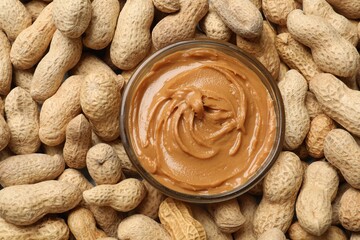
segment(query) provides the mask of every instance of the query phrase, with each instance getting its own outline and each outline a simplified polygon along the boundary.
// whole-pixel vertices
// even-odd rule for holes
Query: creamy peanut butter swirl
[[[136,154],[144,168],[159,181],[172,189],[189,193],[207,194],[218,193],[230,190],[245,182],[257,171],[268,155],[274,143],[276,121],[272,99],[265,87],[257,75],[239,61],[217,50],[201,48],[183,51],[172,54],[157,62],[137,87],[130,113],[129,129],[131,129],[131,140]]]

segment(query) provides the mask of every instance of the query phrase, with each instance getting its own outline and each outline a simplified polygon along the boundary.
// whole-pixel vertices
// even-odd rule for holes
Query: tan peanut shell
[[[222,232],[227,233],[232,233],[237,231],[244,224],[246,220],[242,213],[239,205],[237,201],[237,199],[232,199],[227,201],[216,203],[208,204],[208,210],[214,219],[214,220],[216,224]]]
[[[191,206],[192,213],[194,218],[195,219],[203,226],[206,233],[207,240],[231,240],[233,239],[230,233],[223,233],[216,224],[213,218],[212,217],[203,207],[194,205],[195,206]]]
[[[119,239],[144,240],[151,240],[155,239],[168,240],[172,239],[169,234],[164,228],[163,226],[154,220],[144,215],[139,214],[135,214],[124,219],[119,225],[118,230],[118,235],[117,235]]]
[[[296,5],[295,0],[282,0],[278,1],[266,0],[262,0],[262,9],[265,16],[268,20],[274,23],[282,26],[286,25],[287,16],[290,12],[296,8]]]
[[[111,45],[110,52],[111,60],[118,68],[126,70],[134,68],[147,54],[151,46],[151,39],[150,28],[154,15],[154,7],[151,0],[131,0],[126,2],[120,13],[113,40]]]
[[[303,178],[303,168],[300,159],[294,153],[285,151],[286,152],[281,152],[278,158],[264,179],[263,191],[264,191],[261,201],[255,212],[253,223],[254,227],[254,231],[257,236],[272,228],[277,228],[285,233],[291,224],[294,214],[294,208],[296,197],[301,185]]]
[[[357,24],[349,20],[345,17],[335,12],[329,3],[325,0],[303,0],[302,7],[303,5],[303,10],[306,15],[312,15],[319,16],[324,18],[337,30],[340,35],[351,43],[355,46],[357,45],[359,39],[357,33]]]
[[[114,35],[118,17],[120,12],[120,5],[118,0],[95,0],[91,2],[92,10],[92,15],[90,23],[88,27],[85,32],[83,40],[84,46],[92,49],[99,50],[104,48],[108,46],[112,40]]]
[[[340,201],[344,193],[352,186],[348,185],[350,184],[344,183],[340,185],[339,186],[336,197],[332,203],[332,225],[339,225],[340,223],[339,217],[339,213]]]
[[[65,164],[63,159],[60,155],[51,156],[44,154],[38,153],[29,154],[19,155],[12,156],[4,160],[0,164],[0,183],[3,187],[15,185],[30,184],[39,182],[47,180],[51,180],[55,179],[63,172],[65,168]]]
[[[36,21],[30,26],[21,32],[13,43],[10,54],[11,61],[14,67],[18,69],[28,69],[32,67],[38,63],[44,55],[50,43],[56,28],[53,22],[52,17],[53,3],[50,3],[40,14]]]
[[[121,178],[122,174],[121,167],[121,163],[114,149],[110,145],[103,143],[101,143],[94,146],[89,149],[86,155],[86,165],[90,175],[97,185],[104,184],[114,184],[118,183]]]
[[[294,222],[290,227],[288,232],[290,237],[290,239],[295,240],[340,240],[346,240],[347,238],[346,236],[341,229],[335,226],[330,226],[328,230],[323,234],[320,236],[315,236],[305,231],[298,222]]]
[[[300,10],[298,9],[293,11],[288,15],[287,22],[287,27],[291,35],[297,40],[303,44],[311,48],[312,55],[315,62],[322,71],[331,73],[338,76],[345,77],[351,77],[355,74],[359,66],[359,55],[355,47],[350,42],[345,39],[322,17],[311,15],[306,15]]]
[[[182,239],[193,240],[206,240],[206,233],[204,228],[198,221],[194,219],[192,215],[191,208],[183,202],[170,198],[166,198],[161,204],[159,210],[159,217],[160,221],[164,226],[166,230],[170,233],[171,239],[176,240]]]
[[[234,240],[240,240],[244,239],[251,240],[255,240],[257,239],[254,232],[253,221],[255,213],[256,210],[258,205],[256,201],[255,197],[252,196],[248,194],[243,194],[245,195],[241,195],[238,199],[239,205],[246,220],[244,224],[242,225],[238,231],[234,233]]]
[[[339,212],[339,219],[341,224],[344,228],[348,230],[357,232],[360,231],[360,191],[353,188],[349,188],[343,195],[340,201]]]
[[[205,16],[200,22],[200,27],[201,29],[205,34],[208,38],[217,40],[228,41],[232,35],[232,31],[226,25],[222,20],[215,10],[211,3],[210,5],[209,3],[209,8],[208,12]]]
[[[83,80],[83,76],[78,75],[74,75],[65,80],[64,82],[55,94],[44,102],[40,114],[40,124],[39,135],[42,142],[46,144],[51,146],[55,146],[60,144],[65,141],[66,133],[66,127],[69,122],[76,116],[81,113],[80,98],[80,88]]]
[[[180,11],[176,13],[167,16],[157,23],[152,32],[152,42],[155,49],[159,49],[176,42],[189,39],[195,37],[195,30],[198,23],[206,14],[208,10],[208,0],[181,0],[180,3]]]
[[[32,225],[26,226],[17,226],[13,224],[6,222],[4,219],[0,218],[0,240],[46,240],[50,239],[55,240],[69,240],[69,229],[63,219],[59,218],[43,218],[38,222]]]
[[[24,4],[27,10],[31,16],[33,22],[37,19],[41,12],[48,4],[43,1],[39,0],[33,0],[29,2]]]
[[[315,76],[309,84],[310,91],[314,93],[317,100],[321,106],[323,112],[350,132],[356,136],[360,136],[360,123],[359,119],[360,115],[360,92],[349,88],[342,82],[334,76],[330,74],[323,73]]]
[[[32,68],[24,70],[17,69],[13,69],[13,81],[14,85],[22,88],[29,92],[30,92],[31,83],[35,69],[36,68]]]
[[[86,190],[90,189],[94,186],[89,182],[89,180],[85,178],[85,177],[82,173],[75,169],[69,168],[68,168],[63,171],[63,173],[58,177],[58,181],[62,181],[66,182],[75,186],[79,189],[81,193],[85,191]],[[82,199],[82,201],[78,205],[90,207],[85,203],[84,199]]]
[[[104,62],[100,59],[95,56],[85,52],[86,53],[83,53],[80,60],[76,66],[72,69],[71,68],[71,73],[74,75],[82,75],[95,74],[101,72],[112,76],[115,78],[117,76],[113,70]]]
[[[253,39],[249,39],[243,38],[237,35],[236,39],[236,43],[238,47],[253,56],[263,64],[272,75],[274,79],[278,79],[280,64],[280,59],[277,53],[273,36],[273,31],[268,23],[265,20],[263,23],[263,29],[261,34],[259,38]]]
[[[0,30],[0,95],[5,95],[9,93],[11,85],[12,77],[12,66],[10,58],[11,45],[5,33]],[[0,11],[3,12],[4,10]],[[1,7],[1,2],[0,5]]]
[[[100,143],[107,143],[107,144],[111,142],[106,142],[99,138],[98,134],[97,136],[96,134],[93,130],[92,132],[92,146],[94,146]],[[114,141],[116,141],[115,139]]]
[[[264,22],[271,31],[269,31],[269,36],[271,36],[271,38],[273,41],[274,44],[277,34],[276,28],[267,20],[265,20],[264,19],[263,24]]]
[[[31,25],[32,19],[30,13],[28,12],[23,4],[20,0],[0,0],[0,27],[6,34],[8,38],[11,42],[14,41],[21,31]]]
[[[360,147],[352,136],[346,130],[340,129],[334,129],[328,133],[325,139],[324,146],[324,151],[326,159],[334,166],[339,169],[347,182],[353,187],[360,190]]]
[[[125,212],[132,210],[137,207],[146,195],[146,190],[142,182],[136,179],[132,178],[128,178],[115,185],[99,185],[89,190],[83,191],[83,196],[85,200],[88,204],[92,204],[98,206],[109,206],[113,208],[118,211]]]
[[[79,171],[75,169],[69,168],[68,168],[63,171],[63,173],[58,177],[58,181],[63,181],[74,185],[82,192],[86,190],[90,189],[94,186],[89,182],[89,180],[85,178],[85,176]]]
[[[305,140],[306,144],[306,147],[310,156],[316,158],[320,158],[324,157],[324,141],[329,132],[336,127],[334,122],[331,118],[324,114],[321,114],[312,119],[310,124],[310,128]]]
[[[44,101],[56,93],[62,82],[65,74],[68,70],[75,66],[81,57],[82,47],[81,39],[79,38],[71,39],[64,36],[61,32],[57,30],[54,34],[51,42],[49,51],[42,59],[36,67],[31,85],[30,92],[33,99],[38,102],[42,102]]]
[[[262,0],[250,0],[256,7],[257,9],[261,10],[262,6]]]
[[[90,74],[86,76],[81,86],[80,97],[81,108],[85,115],[89,120],[95,133],[101,138],[106,141],[112,141],[119,137],[120,133],[120,123],[119,119],[120,115],[120,110],[121,96],[120,91],[121,87],[115,78],[103,72],[96,74]]]
[[[101,207],[93,205],[89,205],[88,207],[94,216],[97,225],[105,232],[107,236],[111,236],[116,237],[117,235],[117,231],[119,223],[123,220],[124,217],[118,212],[114,209],[110,207]]]
[[[215,10],[227,26],[235,33],[240,36],[244,38],[252,38],[259,37],[261,34],[263,26],[262,22],[263,20],[262,16],[260,12],[254,4],[249,0],[210,0],[211,4],[213,4]]]
[[[8,125],[10,130],[11,136],[10,140],[9,145],[10,150],[17,154],[27,154],[36,152],[39,148],[41,144],[39,136],[39,111],[37,103],[32,99],[30,93],[20,87],[17,87],[12,89],[5,99],[5,111]]]
[[[106,237],[106,233],[101,230],[97,228],[95,220],[93,215],[91,211],[85,208],[80,207],[71,211],[68,216],[67,223],[69,227],[71,232],[77,240],[95,240],[101,237]]]
[[[305,79],[298,71],[294,70],[289,70],[286,74],[283,81],[278,84],[284,104],[285,112],[285,133],[284,146],[288,149],[293,150],[300,146],[309,130],[310,126],[310,120],[305,104],[305,99],[306,93],[308,89],[307,83]]]
[[[11,136],[10,130],[5,120],[3,115],[0,114],[0,151],[4,149],[8,144],[10,140]]]
[[[166,13],[172,13],[178,11],[180,8],[180,1],[178,0],[152,0],[153,3],[156,8],[160,11]]]
[[[58,30],[65,36],[71,38],[78,38],[84,33],[88,26],[90,22],[92,13],[92,9],[90,0],[54,0],[53,15],[54,22]]]
[[[51,180],[33,184],[17,185],[4,188],[5,189],[0,190],[0,216],[8,222],[18,225],[29,225],[34,223],[47,214],[52,213],[60,213],[65,212],[75,207],[81,200],[81,193],[78,188],[68,183],[54,180]]]
[[[74,74],[86,75],[92,73],[96,74],[100,72],[105,72],[110,75],[114,77],[119,86],[120,90],[124,87],[125,83],[125,81],[121,74],[116,74],[115,72],[118,68],[111,63],[109,49],[111,48],[107,48],[106,50],[105,57],[102,58],[102,60],[90,54],[86,53],[85,53],[80,61],[72,70]]]
[[[318,67],[314,61],[310,52],[309,49],[297,41],[292,37],[290,33],[282,33],[277,35],[275,43],[277,51],[282,60],[291,68],[299,71],[305,78],[308,81],[317,74],[322,72]]]
[[[309,116],[311,120],[315,118],[317,116],[321,114],[323,114],[323,112],[320,105],[315,96],[313,92],[307,91],[305,101],[305,105],[307,109]]]
[[[158,217],[158,213],[159,207],[161,203],[164,199],[165,197],[160,191],[155,188],[145,180],[142,180],[143,183],[146,189],[147,193],[145,197],[139,205],[135,210],[136,213],[142,214],[147,216],[153,219],[155,219]]]
[[[332,5],[335,10],[344,16],[351,19],[356,19],[360,18],[360,2],[359,2],[355,0],[325,0]]]
[[[277,81],[279,82],[283,80],[285,75],[288,70],[289,72],[289,67],[282,61],[280,59],[279,72],[279,77],[278,75]]]
[[[68,124],[66,128],[66,138],[63,151],[63,155],[66,165],[72,168],[76,168],[80,169],[86,167],[86,155],[91,146],[91,135],[92,133],[90,124],[84,115],[80,114],[71,120]]]
[[[280,229],[276,228],[273,228],[269,229],[263,233],[258,237],[258,240],[286,240],[286,238],[284,234]]]
[[[134,166],[131,162],[128,156],[120,139],[117,139],[113,141],[109,142],[105,142],[101,139],[93,132],[92,133],[92,144],[93,146],[100,143],[105,143],[111,146],[115,151],[121,163],[120,164],[122,168],[122,171],[127,175],[133,176],[137,176],[139,174],[138,173]]]
[[[339,179],[335,169],[328,163],[324,161],[318,161],[310,164],[305,171],[304,181],[296,203],[296,214],[301,227],[307,232],[316,236],[320,236],[326,232],[330,226],[332,221],[332,208],[331,203],[334,199],[338,190]]]
[[[131,162],[127,154],[121,141],[121,140],[118,139],[108,143],[111,147],[112,146],[118,156],[119,159],[121,163],[122,171],[127,174],[132,175],[136,175],[138,174],[137,171],[134,166]]]

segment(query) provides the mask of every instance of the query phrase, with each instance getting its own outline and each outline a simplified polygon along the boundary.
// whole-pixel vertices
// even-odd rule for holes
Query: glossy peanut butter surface
[[[195,48],[170,54],[155,64],[137,87],[131,102],[131,108],[128,121],[131,143],[140,163],[154,178],[169,188],[186,193],[195,194],[212,194],[226,192],[246,182],[260,167],[273,147],[276,133],[276,119],[273,102],[267,90],[257,75],[238,60],[217,50],[208,48]]]

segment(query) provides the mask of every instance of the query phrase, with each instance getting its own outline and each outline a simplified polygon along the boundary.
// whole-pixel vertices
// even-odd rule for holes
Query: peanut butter
[[[273,147],[276,133],[276,119],[273,101],[265,86],[260,79],[253,71],[238,60],[218,50],[207,48],[197,48],[172,53],[156,63],[136,88],[132,99],[128,125],[130,130],[131,143],[141,165],[159,182],[171,189],[185,193],[206,195],[225,192],[233,189],[243,184],[259,169]]]

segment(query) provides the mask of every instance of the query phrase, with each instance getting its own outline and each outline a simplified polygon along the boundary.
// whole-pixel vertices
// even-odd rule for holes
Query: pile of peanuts
[[[360,34],[360,0],[159,0],[0,0],[0,240],[126,239],[131,240],[155,239],[216,240],[282,240],[287,238],[295,240],[327,240],[360,239],[360,109],[360,64],[358,46]],[[235,199],[215,204],[191,204],[167,197],[140,178],[126,155],[120,139],[119,118],[122,89],[139,63],[153,52],[175,42],[194,38],[219,40],[231,42],[258,59],[268,70],[278,83],[285,107],[285,140],[283,150],[273,166],[263,180],[247,193]]]

